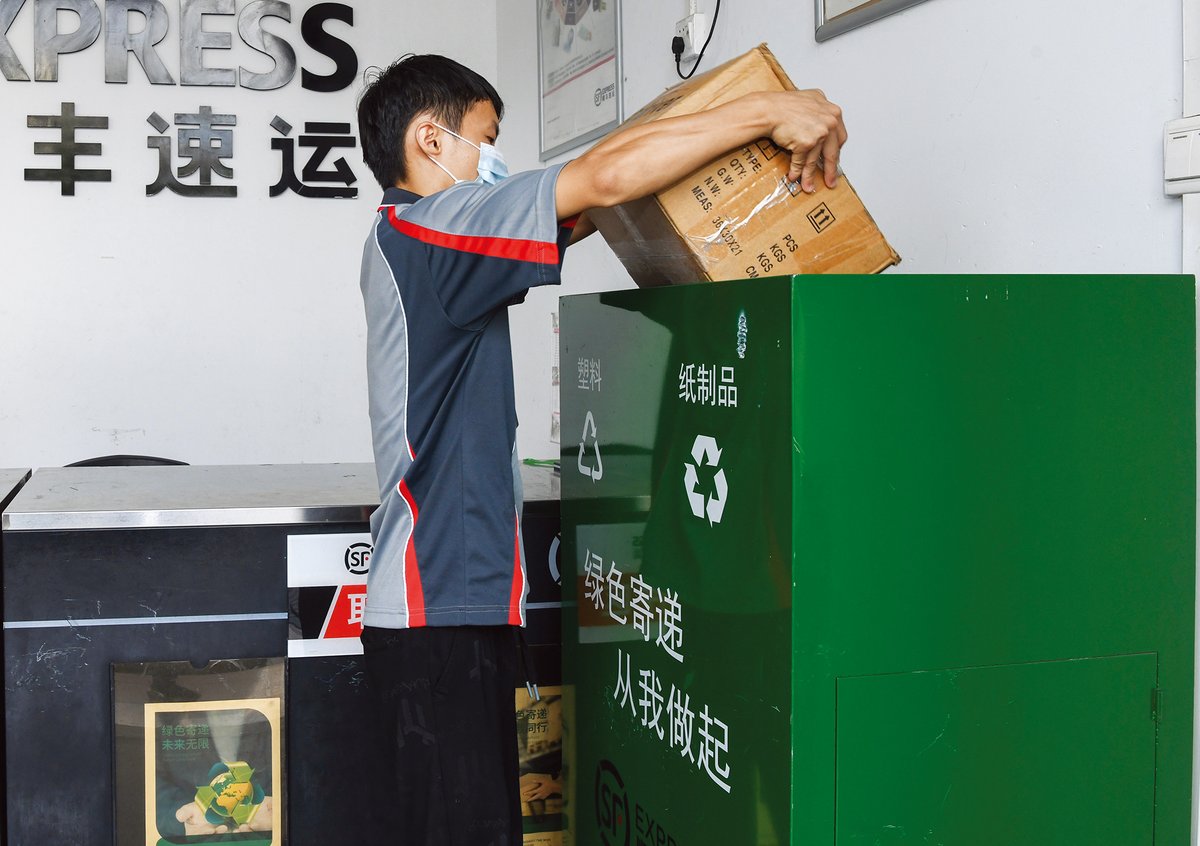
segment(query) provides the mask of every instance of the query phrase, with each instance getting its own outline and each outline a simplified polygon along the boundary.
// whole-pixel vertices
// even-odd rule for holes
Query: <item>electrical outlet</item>
[[[705,15],[701,13],[689,15],[676,23],[674,35],[683,39],[684,46],[680,61],[690,61],[697,57],[699,50],[699,42],[707,35]]]

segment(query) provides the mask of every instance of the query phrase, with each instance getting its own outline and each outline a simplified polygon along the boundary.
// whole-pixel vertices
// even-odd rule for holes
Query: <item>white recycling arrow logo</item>
[[[598,481],[603,477],[603,468],[596,424],[592,413],[588,411],[586,416],[583,433],[579,446],[577,465],[578,470],[582,475],[590,477],[594,483]],[[585,463],[585,457],[586,447],[589,437],[592,441],[594,449],[594,467]]]
[[[690,507],[694,516],[708,519],[710,526],[721,521],[727,498],[728,486],[724,469],[719,467],[722,452],[714,438],[706,435],[697,435],[691,449],[691,456],[695,464],[685,462],[685,486]],[[713,480],[714,491],[710,497],[699,491],[699,466],[706,465],[718,468]]]

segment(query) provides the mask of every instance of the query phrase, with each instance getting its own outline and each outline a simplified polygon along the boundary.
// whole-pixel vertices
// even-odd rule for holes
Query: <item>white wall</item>
[[[363,240],[381,193],[356,148],[345,155],[358,177],[358,200],[307,200],[291,194],[272,199],[266,193],[280,171],[269,122],[278,113],[301,130],[303,121],[355,122],[354,107],[360,84],[332,95],[304,91],[299,76],[275,93],[233,88],[151,86],[132,59],[128,85],[104,84],[103,36],[90,49],[61,59],[59,83],[0,81],[0,443],[0,466],[49,466],[112,452],[164,455],[195,463],[246,463],[364,461],[371,459],[363,354],[365,333],[357,276]],[[355,8],[354,27],[330,22],[326,29],[354,46],[361,68],[387,64],[405,52],[440,52],[469,63],[491,79],[496,73],[495,5],[474,0],[439,0],[436,15],[421,1],[347,2]],[[155,152],[146,148],[149,113],[195,112],[201,103],[237,116],[232,164],[240,195],[234,199],[185,199],[168,193],[146,198],[145,187],[157,174]],[[75,197],[61,197],[56,184],[24,182],[24,168],[54,166],[54,160],[34,155],[34,141],[57,140],[51,132],[26,129],[26,115],[57,113],[61,101],[74,101],[80,113],[109,116],[109,130],[81,133],[80,140],[102,142],[103,156],[79,160],[82,166],[112,169],[112,183],[79,184]],[[333,63],[304,44],[299,19],[316,0],[293,2],[293,22],[267,21],[296,48],[300,64],[319,74],[332,71]],[[271,62],[242,45],[230,18],[209,18],[207,29],[233,31],[234,52],[207,52],[206,64],[268,70]],[[33,75],[33,2],[28,2],[7,34],[27,71]],[[158,51],[178,81],[178,3],[168,2],[172,29]]]
[[[1033,0],[933,0],[820,45],[813,40],[813,4],[807,0],[725,0],[704,66],[723,61],[765,40],[799,86],[821,88],[844,108],[851,137],[844,154],[843,167],[891,243],[904,257],[897,273],[1063,273],[1180,272],[1181,204],[1162,195],[1162,124],[1181,113],[1182,24],[1180,0],[1062,0],[1053,4]],[[510,108],[501,145],[511,162],[536,166],[536,59],[531,0],[499,0],[499,79]],[[625,0],[623,33],[626,113],[630,113],[677,80],[669,46],[674,22],[686,13],[686,0]],[[514,316],[522,449],[526,455],[555,455],[558,448],[545,437],[551,397],[548,372],[550,338],[545,314],[554,309],[555,292],[536,292]],[[602,244],[586,242],[567,254],[564,293],[630,286],[631,282]],[[698,0],[710,20],[715,0]]]

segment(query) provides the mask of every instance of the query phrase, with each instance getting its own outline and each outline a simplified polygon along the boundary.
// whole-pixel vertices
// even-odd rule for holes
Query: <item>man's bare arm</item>
[[[816,171],[823,167],[825,185],[834,187],[841,148],[847,137],[840,108],[829,102],[819,90],[756,93],[700,113],[644,123],[616,133],[564,167],[557,180],[556,197],[558,218],[565,219],[595,207],[610,207],[666,188],[725,152],[762,137],[769,137],[779,146],[792,152],[788,180],[799,180],[804,191],[813,191]]]

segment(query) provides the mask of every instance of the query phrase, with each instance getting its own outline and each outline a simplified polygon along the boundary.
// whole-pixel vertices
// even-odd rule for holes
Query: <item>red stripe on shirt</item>
[[[422,242],[435,246],[485,256],[551,265],[557,265],[559,261],[558,246],[553,243],[529,240],[476,236],[456,235],[424,227],[398,217],[394,207],[388,207],[388,220],[397,231]]]
[[[514,545],[514,571],[510,599],[509,625],[522,626],[520,603],[524,588],[524,576],[521,567],[520,531],[519,516],[515,520]]]
[[[418,515],[418,507],[405,481],[401,480],[397,489],[410,508],[413,520],[412,531],[410,532],[405,552],[405,562],[406,604],[408,611],[408,627],[422,627],[426,625],[426,620],[423,591],[415,548],[415,527]]]
[[[579,221],[580,215],[577,215],[564,220],[559,224],[562,228],[574,229]]]

